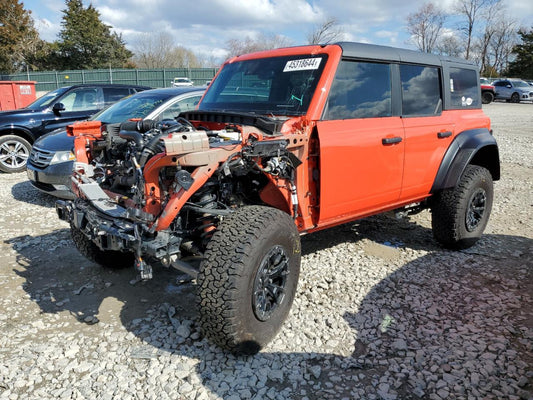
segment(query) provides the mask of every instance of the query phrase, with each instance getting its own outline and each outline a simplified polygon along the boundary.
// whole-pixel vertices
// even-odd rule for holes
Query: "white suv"
[[[186,86],[193,86],[193,80],[192,82],[189,78],[183,77],[175,77],[171,83],[173,87]]]

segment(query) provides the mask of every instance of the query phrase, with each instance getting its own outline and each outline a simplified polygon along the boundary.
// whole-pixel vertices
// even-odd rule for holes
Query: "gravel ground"
[[[54,199],[33,189],[22,174],[0,175],[0,399],[447,399],[533,399],[533,173],[533,105],[497,103],[485,106],[501,148],[502,180],[495,184],[495,201],[492,218],[481,241],[468,251],[453,252],[440,249],[432,238],[428,211],[399,222],[382,215],[302,237],[303,259],[301,280],[291,315],[274,342],[256,356],[239,358],[224,353],[201,338],[196,326],[195,285],[187,277],[168,270],[156,270],[152,281],[133,285],[134,270],[108,271],[84,259],[73,247],[66,224],[55,217]]]

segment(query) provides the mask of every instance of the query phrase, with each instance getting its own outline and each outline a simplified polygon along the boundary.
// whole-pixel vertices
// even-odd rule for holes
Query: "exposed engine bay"
[[[124,252],[133,256],[141,279],[151,279],[152,265],[159,263],[165,266],[171,266],[195,276],[197,272],[197,265],[211,236],[221,219],[244,205],[256,204],[273,205],[284,210],[294,218],[298,217],[298,199],[295,182],[295,171],[301,161],[290,149],[296,141],[277,132],[281,124],[273,118],[262,117],[230,122],[232,118],[218,113],[189,116],[204,119],[191,121],[182,117],[159,122],[149,121],[129,121],[121,124],[103,125],[96,120],[69,125],[68,134],[75,137],[76,162],[73,170],[72,189],[77,196],[74,202],[58,201],[56,206],[59,217],[67,221],[102,251]]]

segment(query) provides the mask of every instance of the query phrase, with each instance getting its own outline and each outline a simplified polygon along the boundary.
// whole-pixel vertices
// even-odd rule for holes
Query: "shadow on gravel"
[[[435,251],[406,264],[378,283],[349,311],[338,309],[351,329],[350,346],[354,349],[352,356],[312,352],[264,352],[252,357],[236,357],[226,354],[200,337],[196,325],[195,284],[172,270],[155,270],[153,280],[133,285],[129,282],[135,277],[134,269],[110,270],[101,268],[84,259],[74,248],[67,229],[38,237],[19,237],[8,241],[18,254],[16,273],[25,279],[24,289],[39,306],[42,313],[60,314],[70,320],[70,328],[104,338],[109,324],[124,328],[133,334],[132,338],[120,338],[129,349],[125,360],[132,374],[147,370],[155,359],[169,357],[179,383],[174,390],[182,395],[186,384],[193,389],[197,381],[221,398],[283,398],[338,399],[342,398],[427,399],[436,392],[442,398],[468,397],[501,398],[531,391],[533,383],[531,375],[524,381],[532,362],[532,258],[533,240],[515,236],[487,235],[470,251],[461,252]],[[367,230],[371,239],[382,220],[340,227],[327,238],[320,233],[306,236],[302,239],[305,253],[311,253],[332,245],[331,238],[340,243],[347,240],[355,240]],[[423,246],[427,238],[427,231],[420,227],[418,245]],[[339,332],[327,331],[316,334],[339,340]],[[317,315],[318,319],[326,319],[327,315]],[[359,230],[369,223],[371,228]]]
[[[302,255],[333,247],[338,244],[349,242],[356,242],[363,239],[367,239],[390,248],[408,248],[416,250],[440,250],[442,249],[433,238],[432,230],[421,225],[407,218],[397,219],[386,214],[380,214],[353,222],[330,228],[311,234],[306,235],[302,237]]]
[[[50,195],[42,192],[32,186],[30,182],[27,179],[26,181],[20,182],[13,185],[11,191],[14,198],[16,200],[28,203],[29,204],[37,205],[47,207],[55,207],[55,201],[58,199]]]

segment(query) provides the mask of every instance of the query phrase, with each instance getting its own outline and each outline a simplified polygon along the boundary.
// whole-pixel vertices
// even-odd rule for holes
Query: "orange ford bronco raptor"
[[[434,238],[447,248],[466,248],[477,242],[487,223],[493,200],[493,181],[500,178],[499,150],[490,129],[490,120],[482,111],[478,69],[470,62],[394,48],[355,43],[340,43],[322,46],[293,47],[238,56],[227,61],[209,87],[196,110],[159,123],[127,121],[119,125],[102,126],[94,120],[69,126],[69,134],[75,137],[76,160],[72,178],[76,201],[56,203],[59,217],[71,223],[72,238],[82,254],[105,266],[134,265],[143,280],[152,278],[152,266],[173,267],[196,277],[199,297],[199,323],[204,334],[221,347],[237,353],[254,354],[272,339],[286,318],[294,297],[300,269],[300,235],[394,209],[410,212],[431,208]]]

